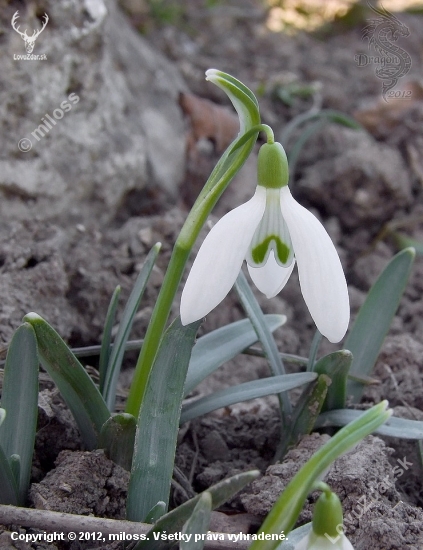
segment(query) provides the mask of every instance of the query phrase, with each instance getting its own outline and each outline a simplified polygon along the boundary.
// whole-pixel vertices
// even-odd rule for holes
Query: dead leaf
[[[185,93],[181,93],[179,99],[179,103],[189,122],[188,149],[188,154],[192,154],[196,148],[196,144],[203,139],[211,140],[214,144],[216,152],[219,154],[223,152],[236,136],[239,130],[239,124],[238,117],[231,111],[227,108],[216,104],[207,99],[204,99],[192,94]]]
[[[376,100],[372,100],[362,108],[357,110],[353,114],[357,121],[361,123],[371,134],[378,136],[386,136],[401,124],[406,114],[415,107],[417,103],[422,102],[423,98],[423,82],[416,80],[410,80],[403,83],[396,93],[400,96],[390,98],[385,102],[381,96]]]

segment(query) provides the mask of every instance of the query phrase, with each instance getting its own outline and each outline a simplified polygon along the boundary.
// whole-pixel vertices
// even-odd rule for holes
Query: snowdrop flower
[[[327,484],[321,484],[326,486],[323,492],[320,496],[315,505],[313,515],[312,527],[309,533],[295,546],[295,550],[354,550],[353,546],[343,532],[343,516],[341,503],[337,495],[331,491]]]
[[[312,528],[310,533],[304,538],[295,546],[295,550],[354,550],[353,546],[344,534],[338,535],[332,539],[325,536],[317,535],[314,532]]]
[[[298,203],[292,196],[288,187],[288,165],[285,152],[281,144],[272,142],[262,145],[258,157],[258,184],[255,194],[250,200],[226,214],[212,229],[204,241],[194,262],[183,291],[180,310],[182,324],[187,325],[205,316],[225,298],[235,282],[245,259],[250,275],[257,288],[269,298],[278,294],[284,287],[297,262],[302,294],[318,330],[332,342],[339,342],[345,334],[349,320],[349,301],[346,281],[338,254],[328,234],[316,217]]]

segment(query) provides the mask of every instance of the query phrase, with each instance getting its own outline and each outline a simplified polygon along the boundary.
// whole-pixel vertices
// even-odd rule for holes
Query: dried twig
[[[117,520],[70,514],[45,510],[40,510],[4,505],[0,505],[0,525],[18,525],[24,527],[40,529],[48,532],[65,533],[76,533],[77,539],[79,533],[89,532],[92,533],[101,533],[106,537],[122,533],[127,535],[134,534],[145,534],[153,527],[149,524],[133,522],[122,520]],[[204,548],[207,550],[246,550],[249,545],[248,541],[240,541],[229,540],[228,534],[222,534],[225,540],[206,540]],[[104,541],[100,544],[104,547]]]

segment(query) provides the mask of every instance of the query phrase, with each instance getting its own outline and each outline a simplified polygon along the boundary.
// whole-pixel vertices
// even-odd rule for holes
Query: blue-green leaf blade
[[[325,374],[319,374],[317,379],[313,383],[308,385],[303,391],[295,406],[290,433],[280,442],[275,458],[276,460],[280,460],[284,455],[288,447],[296,445],[299,438],[305,434],[309,434],[314,428],[316,420],[320,412],[327,394],[328,387],[330,384],[330,380]]]
[[[101,428],[111,415],[99,391],[86,371],[56,331],[41,317],[35,313],[29,313],[24,317],[24,321],[30,324],[34,330],[36,335],[40,361],[56,385],[75,419],[86,447],[91,450],[96,447]]]
[[[145,523],[149,524],[153,524],[157,522],[166,512],[167,506],[165,502],[161,501],[159,501],[148,513],[145,519]]]
[[[220,408],[228,406],[232,404],[289,390],[311,382],[317,378],[317,373],[306,372],[304,373],[299,373],[280,375],[248,382],[227,388],[201,398],[187,405],[183,406],[181,417],[181,423],[185,422],[199,416]]]
[[[184,395],[189,394],[200,382],[224,363],[228,361],[256,342],[258,338],[256,333],[249,319],[243,319],[220,328],[205,335],[199,338],[195,344],[193,349],[185,384]],[[286,315],[265,315],[265,320],[269,330],[272,332],[281,326],[286,322]]]
[[[0,446],[0,504],[17,506],[20,504],[19,499],[19,495],[18,486],[15,477],[11,468],[8,460],[2,448]]]
[[[182,532],[187,538],[180,542],[180,550],[203,550],[206,538],[197,538],[196,535],[206,535],[209,528],[212,508],[212,496],[207,490],[201,494],[192,514],[183,526]]]
[[[264,319],[264,315],[248,284],[244,275],[241,271],[235,284],[235,288],[242,304],[252,324],[256,331],[272,370],[273,374],[278,375],[285,374],[285,370],[278,350],[272,334],[269,330],[267,324]]]
[[[389,231],[389,234],[392,238],[397,247],[402,250],[403,249],[411,247],[415,249],[417,256],[423,256],[423,242],[413,238],[403,233],[395,231]]]
[[[14,334],[9,347],[4,370],[4,377],[1,401],[1,407],[6,410],[6,417],[0,428],[0,444],[8,460],[13,455],[19,455],[20,461],[18,484],[19,503],[24,504],[30,482],[31,466],[34,447],[38,412],[38,382],[39,362],[36,338],[33,328],[26,322],[18,328]]]
[[[386,436],[394,437],[402,439],[423,440],[423,421],[404,419],[393,416],[381,426],[375,430],[375,433]],[[319,416],[316,422],[316,428],[331,427],[341,427],[357,419],[364,414],[363,411],[348,409],[342,409],[340,410],[326,411]]]
[[[154,365],[149,377],[145,394],[141,406],[138,419],[130,481],[128,490],[127,517],[130,521],[143,521],[148,513],[158,501],[168,502],[173,469],[184,383],[194,341],[200,322],[193,323],[183,327],[179,317],[170,326],[163,337]]]
[[[271,332],[268,328],[264,319],[264,315],[242,271],[239,274],[235,284],[235,289],[244,309],[248,316],[253,326],[262,345],[264,353],[269,363],[270,368],[274,376],[285,374],[285,369],[275,341]],[[283,427],[289,426],[289,419],[293,409],[286,393],[279,394]]]
[[[115,289],[109,304],[104,327],[100,350],[99,363],[100,392],[104,394],[104,385],[111,352],[111,345],[112,331],[115,320],[119,299],[121,291],[121,287],[118,285]]]
[[[323,109],[316,112],[307,112],[294,118],[290,123],[285,126],[280,136],[280,141],[285,148],[294,130],[302,124],[313,121],[322,120],[322,119],[345,126],[349,128],[359,130],[363,128],[356,120],[342,112],[330,109]]]
[[[116,389],[118,378],[121,368],[122,361],[132,325],[146,286],[161,247],[161,243],[156,243],[150,251],[141,269],[124,310],[117,334],[114,343],[106,373],[103,393],[107,405],[110,411],[114,409],[116,394]]]
[[[396,311],[410,275],[415,256],[415,249],[409,248],[398,253],[392,259],[371,288],[365,301],[360,309],[354,324],[343,347],[353,353],[353,361],[350,371],[350,375],[369,376],[372,370],[384,340]],[[350,380],[347,385],[347,394],[353,396],[355,402],[359,402],[364,387],[358,382]]]
[[[181,531],[184,524],[192,514],[197,503],[201,496],[197,495],[171,511],[161,517],[148,533],[149,540],[145,540],[138,543],[133,550],[164,550],[174,544],[168,540],[156,540],[153,535],[161,532],[172,533],[176,533]],[[208,488],[207,491],[212,496],[212,510],[221,506],[247,485],[259,476],[260,472],[255,470],[240,473],[225,479]]]
[[[127,413],[120,413],[110,417],[103,426],[100,433],[98,444],[98,448],[103,448],[107,457],[120,466],[129,471],[131,469],[136,427],[136,421],[134,417]]]
[[[345,407],[346,401],[346,391],[348,374],[353,360],[353,356],[349,350],[339,350],[323,357],[314,365],[314,372],[327,375],[332,381],[328,389],[325,401],[323,405],[322,411],[336,409],[341,409]]]

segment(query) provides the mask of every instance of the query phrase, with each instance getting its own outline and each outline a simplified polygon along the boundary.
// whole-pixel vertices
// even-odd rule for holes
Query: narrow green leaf
[[[322,109],[318,111],[309,111],[296,117],[288,124],[284,128],[279,140],[285,148],[292,134],[296,128],[305,123],[318,120],[325,119],[330,122],[337,123],[352,129],[363,130],[363,128],[356,120],[342,112],[330,109]]]
[[[346,403],[346,388],[348,375],[353,359],[351,352],[347,350],[340,350],[329,354],[322,358],[315,364],[314,371],[320,374],[326,374],[332,382],[329,387],[322,411],[344,408]]]
[[[168,502],[172,477],[184,384],[192,349],[200,321],[182,327],[179,316],[165,332],[149,379],[137,422],[137,427],[130,482],[128,490],[127,517],[130,521],[143,521],[150,510],[159,501]]]
[[[211,332],[199,338],[194,346],[185,383],[184,395],[188,395],[200,382],[224,363],[228,361],[256,342],[258,338],[256,333],[249,319],[243,319],[243,320],[232,323]],[[282,315],[264,315],[268,330],[272,332],[281,326],[286,322],[286,316]]]
[[[313,135],[317,133],[326,125],[328,121],[324,119],[319,119],[314,122],[308,125],[302,132],[298,138],[289,150],[287,154],[289,164],[290,186],[292,190],[292,183],[294,180],[295,175],[298,161],[302,150],[305,146],[307,142]]]
[[[275,459],[280,460],[284,455],[289,446],[294,446],[302,435],[311,433],[315,425],[316,420],[322,408],[330,383],[330,379],[322,373],[314,382],[304,389],[296,405],[294,411],[291,432],[281,442]]]
[[[387,402],[385,401],[368,410],[358,419],[344,427],[318,450],[298,472],[287,486],[282,494],[266,518],[259,531],[265,534],[277,534],[282,532],[286,535],[291,531],[302,509],[307,496],[313,489],[314,484],[334,460],[350,449],[366,436],[375,430],[390,417],[392,410],[386,410]],[[253,542],[248,550],[275,550],[279,543],[278,541],[264,540]]]
[[[118,285],[115,289],[109,304],[104,327],[100,350],[99,365],[100,391],[104,396],[104,389],[105,379],[109,363],[111,348],[111,339],[113,326],[114,326],[117,308],[121,291],[121,287]]]
[[[313,371],[314,369],[315,364],[318,350],[323,337],[319,330],[317,329],[316,328],[310,348],[308,361],[307,366],[307,371]]]
[[[72,352],[78,358],[95,356],[100,354],[101,350],[101,345],[92,345],[90,346],[76,347],[70,348]],[[125,348],[125,352],[130,351],[139,351],[142,345],[143,341],[141,338],[136,340],[130,340],[126,342]],[[114,344],[110,344],[110,348],[109,350],[111,353]]]
[[[45,369],[53,380],[74,417],[80,431],[86,447],[91,450],[96,447],[99,434],[104,423],[110,418],[110,414],[102,397],[94,383],[83,367],[59,335],[45,320],[35,313],[29,313],[24,317],[24,321],[30,324],[34,330],[36,335],[40,360]]]
[[[166,512],[167,506],[165,502],[161,501],[159,501],[148,513],[145,519],[145,523],[149,524],[153,524],[157,522]]]
[[[196,535],[206,535],[209,528],[212,508],[212,496],[207,490],[201,494],[192,514],[183,526],[182,533],[188,538],[180,542],[180,550],[202,550],[205,544],[205,539],[197,539]]]
[[[114,410],[116,395],[116,388],[127,341],[132,327],[135,315],[137,311],[150,275],[161,247],[161,243],[156,243],[150,251],[141,269],[124,310],[117,334],[114,343],[106,373],[103,393],[107,405],[110,411]]]
[[[251,381],[227,388],[206,396],[188,404],[182,407],[181,422],[182,423],[220,408],[225,407],[240,402],[290,390],[294,388],[311,382],[318,377],[315,373],[306,372],[273,376],[268,378]]]
[[[181,531],[185,523],[192,514],[197,503],[201,496],[201,493],[165,515],[159,520],[147,534],[149,540],[141,541],[137,544],[133,550],[164,550],[174,544],[169,541],[155,540],[154,535],[164,532],[168,533],[177,533]],[[208,488],[207,491],[212,496],[212,503],[211,508],[214,509],[221,506],[251,482],[260,476],[260,472],[256,470],[244,472],[223,480]]]
[[[285,374],[285,369],[272,334],[268,328],[264,319],[264,315],[244,275],[241,270],[235,284],[235,288],[239,298],[254,328],[261,343],[266,357],[268,361],[273,375],[275,376]],[[291,403],[286,392],[279,395],[283,427],[284,429],[288,427],[290,423],[289,419],[292,413]]]
[[[12,454],[9,458],[9,464],[17,485],[18,485],[20,481],[21,471],[21,463],[20,456],[16,454]]]
[[[8,460],[1,446],[0,447],[0,504],[9,505],[20,506],[19,498],[19,494],[18,487],[15,477]]]
[[[358,382],[364,386],[369,385],[375,385],[379,384],[379,380],[375,378],[370,377],[370,376],[363,375],[359,375],[355,374],[354,376],[351,372],[348,375],[348,379],[353,381],[357,381]]]
[[[381,426],[374,431],[381,435],[394,437],[402,439],[407,439],[418,440],[423,439],[423,421],[412,420],[395,417],[392,417]],[[361,417],[364,413],[361,411],[349,409],[342,409],[324,412],[320,415],[316,422],[316,428],[333,427],[338,427],[343,426]]]
[[[297,355],[284,353],[280,353],[281,358],[285,361],[296,365],[300,367],[307,367],[308,363],[308,358],[299,356]],[[260,349],[251,347],[244,350],[243,354],[252,356],[257,357],[265,357],[264,352]]]
[[[98,443],[98,448],[103,448],[107,457],[120,466],[129,471],[131,469],[136,427],[136,421],[134,417],[127,413],[119,413],[111,417],[106,421],[101,430]]]
[[[350,374],[360,376],[369,376],[373,368],[382,345],[396,311],[410,275],[415,255],[414,249],[408,248],[395,255],[371,288],[365,301],[359,311],[353,327],[350,332],[343,347],[353,353],[353,359]],[[359,402],[364,387],[358,382],[349,379],[347,386],[347,394],[353,396],[355,402]]]
[[[17,480],[19,499],[20,504],[24,504],[29,487],[38,413],[38,381],[39,363],[36,338],[34,331],[30,324],[25,323],[18,328],[14,334],[8,350],[4,371],[4,376],[1,405],[6,411],[6,417],[0,428],[0,445],[8,459],[13,455],[20,457],[19,476]]]
[[[410,247],[414,248],[418,256],[423,256],[423,242],[417,240],[405,234],[395,231],[390,231],[389,234],[393,239],[397,247],[400,249],[410,248]]]
[[[313,135],[317,133],[326,125],[330,123],[335,123],[349,128],[359,130],[364,128],[354,119],[339,111],[327,109],[323,109],[316,112],[308,112],[294,118],[283,130],[280,141],[285,147],[292,135],[292,132],[300,125],[304,123],[308,123],[292,146],[287,151],[289,167],[291,183],[294,177],[300,153],[305,146],[307,142]]]

